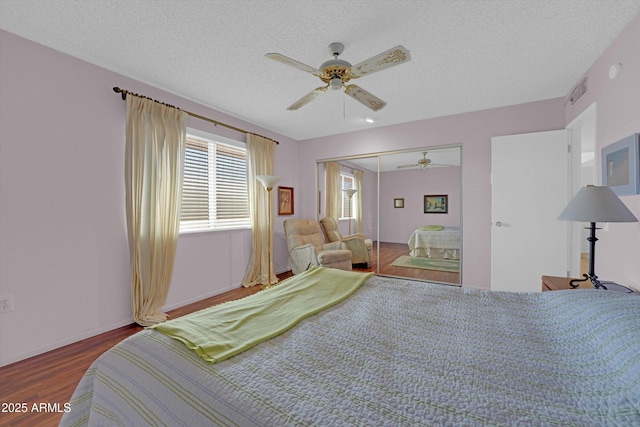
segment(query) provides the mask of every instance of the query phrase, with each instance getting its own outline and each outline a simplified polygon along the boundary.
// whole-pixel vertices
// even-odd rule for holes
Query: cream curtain
[[[269,236],[273,234],[273,222],[269,223],[269,196],[275,197],[276,191],[267,192],[262,184],[255,179],[257,175],[273,175],[274,167],[274,156],[276,145],[275,141],[252,134],[247,134],[247,170],[249,205],[252,229],[253,245],[249,263],[242,284],[246,287],[262,284],[276,283],[277,279],[272,258],[270,269],[268,252],[273,253],[273,247],[269,247],[270,240]],[[271,270],[271,279],[267,278]]]
[[[336,162],[328,162],[326,165],[326,194],[325,199],[326,216],[335,218],[337,221],[341,215],[341,206],[342,194],[340,186],[340,165]]]
[[[362,233],[363,226],[362,225],[363,203],[363,198],[362,194],[363,190],[363,171],[358,170],[354,170],[354,180],[355,188],[358,190],[355,194],[356,199],[355,202],[355,231],[358,233]]]
[[[129,94],[127,98],[126,144],[125,155],[126,215],[132,274],[132,305],[134,321],[143,326],[149,326],[166,320],[167,316],[160,311],[166,301],[172,277],[179,230],[186,123],[188,114],[175,108]]]

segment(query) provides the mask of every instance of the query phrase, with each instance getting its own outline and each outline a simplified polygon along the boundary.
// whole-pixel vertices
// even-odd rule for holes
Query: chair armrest
[[[362,233],[356,233],[346,236],[344,236],[342,240],[344,241],[356,239],[363,240],[365,240],[365,235]]]
[[[340,241],[336,241],[336,242],[325,243],[322,247],[323,251],[330,250],[343,250],[347,249],[347,247],[345,243]]]
[[[351,269],[352,259],[352,253],[348,250],[329,250],[323,251],[318,254],[318,259],[319,265],[324,266],[345,269]]]
[[[349,236],[349,238],[343,240],[347,247],[352,253],[352,260],[354,264],[366,263],[369,264],[372,262],[371,246],[366,244],[368,242],[363,239],[356,236]]]
[[[347,240],[342,240],[345,244],[347,249],[354,253],[362,253],[362,252],[366,253],[367,249],[365,243],[363,239],[356,238],[352,238]]]

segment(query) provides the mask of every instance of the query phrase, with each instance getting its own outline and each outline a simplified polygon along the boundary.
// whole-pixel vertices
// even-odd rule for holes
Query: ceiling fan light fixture
[[[330,85],[331,89],[336,90],[338,90],[342,88],[342,80],[340,77],[334,76],[336,77],[332,77],[330,81]]]

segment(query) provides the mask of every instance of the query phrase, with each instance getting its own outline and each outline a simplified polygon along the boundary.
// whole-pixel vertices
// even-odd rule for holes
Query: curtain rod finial
[[[126,91],[123,90],[116,86],[117,87],[113,87],[113,91],[116,93],[120,93],[122,98],[122,100],[126,100]]]

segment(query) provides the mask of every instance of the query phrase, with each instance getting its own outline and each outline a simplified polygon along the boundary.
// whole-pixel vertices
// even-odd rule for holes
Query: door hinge
[[[568,151],[566,152],[571,153],[571,145],[566,146],[568,147]]]

